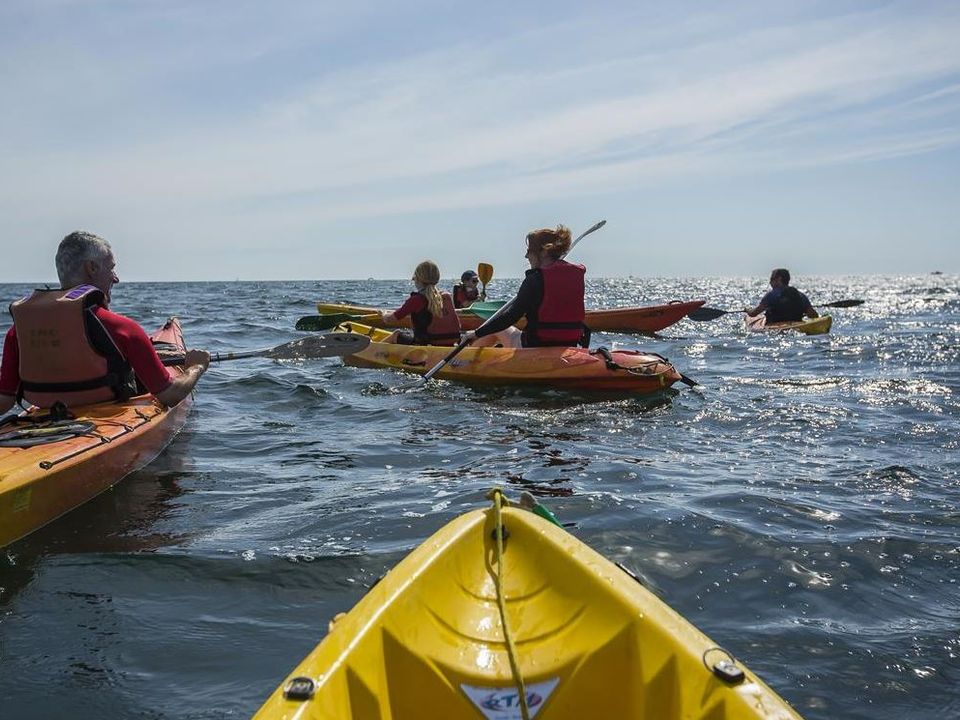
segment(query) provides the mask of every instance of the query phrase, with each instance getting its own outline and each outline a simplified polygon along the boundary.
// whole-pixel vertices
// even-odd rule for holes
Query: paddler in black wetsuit
[[[763,297],[758,305],[752,309],[745,309],[746,314],[752,318],[764,311],[767,323],[798,321],[804,317],[815,318],[819,316],[817,312],[812,306],[807,296],[790,285],[790,272],[784,268],[777,268],[772,271],[769,282],[771,289]]]
[[[478,345],[498,344],[507,347],[588,346],[589,334],[584,323],[585,267],[561,259],[570,250],[571,238],[570,230],[561,225],[554,229],[546,228],[530,232],[526,237],[527,247],[525,256],[530,266],[516,295],[508,304],[499,317],[476,331],[469,331],[466,336],[478,338]],[[511,326],[524,316],[527,324],[522,334]]]

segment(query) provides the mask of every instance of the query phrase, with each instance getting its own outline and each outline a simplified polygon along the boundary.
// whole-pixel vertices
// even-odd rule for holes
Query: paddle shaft
[[[210,362],[220,362],[253,357],[259,357],[273,350],[272,347],[267,349],[244,351],[240,351],[232,353],[211,353],[210,358]],[[185,356],[179,354],[178,356],[162,357],[162,365],[169,366],[182,365],[185,361]]]
[[[572,242],[570,247],[567,251],[561,258],[561,259],[565,258],[584,237],[600,229],[606,224],[606,220],[601,220],[579,236]]]
[[[211,353],[210,358],[211,362],[222,362],[255,357],[269,357],[275,359],[303,359],[327,357],[349,354],[361,351],[370,343],[370,338],[350,333],[332,333],[324,335],[311,336],[288,342],[274,347],[243,351],[219,353]],[[182,365],[185,361],[185,355],[161,357],[164,366]]]
[[[210,358],[210,362],[222,362],[240,359],[265,356],[276,348],[267,348],[265,349],[224,353],[211,353]],[[180,355],[178,356],[162,357],[162,365],[169,366],[182,365],[185,361],[185,356]]]

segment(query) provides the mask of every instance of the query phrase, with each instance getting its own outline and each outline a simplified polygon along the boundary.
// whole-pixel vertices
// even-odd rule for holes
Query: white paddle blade
[[[353,333],[328,333],[302,338],[275,348],[266,356],[275,359],[313,359],[318,358],[350,355],[362,351],[371,343],[369,337]]]

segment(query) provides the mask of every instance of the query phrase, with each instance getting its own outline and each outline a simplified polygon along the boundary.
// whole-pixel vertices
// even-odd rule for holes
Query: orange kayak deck
[[[141,395],[124,402],[103,403],[72,408],[69,425],[80,426],[81,433],[63,439],[25,447],[0,447],[0,548],[5,546],[40,528],[105,491],[129,474],[144,467],[157,457],[184,425],[191,405],[189,397],[173,408],[166,409],[151,395]],[[174,317],[150,338],[165,350],[177,354],[184,353],[184,343],[179,323]],[[0,427],[0,437],[27,428],[28,432],[57,434],[58,424],[50,423],[39,427],[23,420],[44,416],[48,411],[33,409],[19,416],[20,420]]]
[[[555,347],[527,348],[467,347],[436,374],[437,378],[477,385],[522,385],[580,391],[591,391],[645,394],[662,391],[681,379],[680,374],[668,360],[658,355],[634,350],[614,350],[609,354],[615,368],[599,353],[583,348]],[[363,351],[344,357],[344,364],[355,367],[394,369],[423,375],[443,359],[453,348],[436,346],[402,345],[385,342],[391,333],[385,330],[350,322],[338,326],[337,331],[358,333],[371,338],[371,344]]]
[[[673,302],[655,306],[589,310],[586,313],[585,322],[592,331],[625,332],[641,332],[648,333],[657,332],[678,322],[688,314],[704,305],[704,300],[686,302]],[[368,315],[388,311],[375,308],[345,304],[319,302],[316,307],[320,315],[341,313],[353,315]],[[474,330],[484,322],[485,318],[471,314],[468,309],[458,310],[462,330]],[[409,318],[405,318],[398,323],[388,323],[373,319],[364,320],[370,325],[384,328],[411,327]],[[526,322],[521,319],[516,326],[522,329]]]

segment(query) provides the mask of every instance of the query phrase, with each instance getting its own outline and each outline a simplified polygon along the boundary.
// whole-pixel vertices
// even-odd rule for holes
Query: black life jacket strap
[[[68,382],[37,382],[21,380],[20,385],[21,389],[26,391],[50,393],[87,391],[106,386],[114,387],[118,384],[119,378],[115,373],[109,373],[100,377],[82,381]]]
[[[527,337],[532,338],[538,347],[562,347],[577,346],[588,348],[591,340],[591,329],[584,323],[551,323],[538,321],[532,324],[528,319],[526,331]],[[580,337],[572,346],[570,341],[551,341],[542,339],[539,334],[540,329],[580,329],[582,332]]]
[[[117,400],[124,401],[133,396],[137,391],[136,378],[131,367],[102,322],[95,314],[95,304],[87,309],[86,319],[86,328],[92,347],[106,358],[108,366],[107,380],[104,384],[109,386]]]

